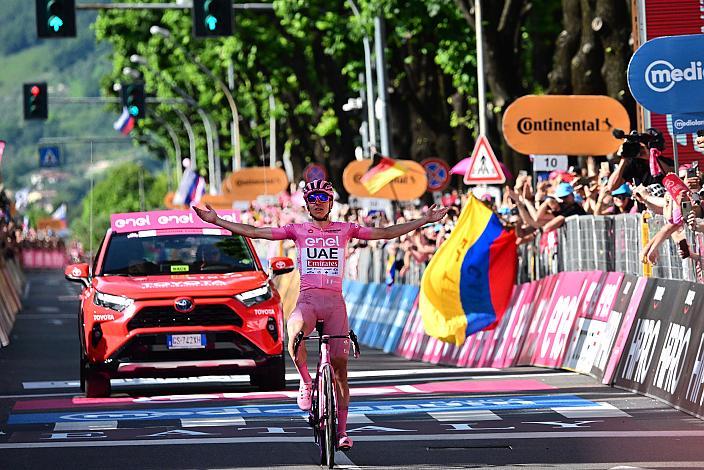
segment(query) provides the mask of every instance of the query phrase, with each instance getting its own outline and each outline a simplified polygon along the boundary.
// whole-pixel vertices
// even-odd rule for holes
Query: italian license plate
[[[173,335],[167,335],[167,343],[168,349],[193,349],[204,348],[206,345],[206,339],[205,334],[175,334]]]

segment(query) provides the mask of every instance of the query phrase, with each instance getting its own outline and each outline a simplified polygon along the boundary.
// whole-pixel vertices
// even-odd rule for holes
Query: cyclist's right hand
[[[196,206],[192,206],[194,210],[199,217],[206,222],[214,224],[218,217],[216,212],[211,206],[206,204],[205,207],[209,210],[206,210]]]

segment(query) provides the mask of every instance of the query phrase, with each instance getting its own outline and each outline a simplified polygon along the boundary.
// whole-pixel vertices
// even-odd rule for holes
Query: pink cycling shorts
[[[304,335],[308,335],[313,331],[318,320],[324,321],[323,334],[336,335],[348,335],[349,327],[346,306],[341,292],[317,289],[301,291],[295,308],[288,321],[303,320],[304,324]],[[349,350],[349,339],[330,339],[330,358],[347,357]]]

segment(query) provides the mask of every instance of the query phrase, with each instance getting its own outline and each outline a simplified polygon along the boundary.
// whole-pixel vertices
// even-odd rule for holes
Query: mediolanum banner
[[[655,38],[644,43],[632,56],[628,69],[628,85],[635,99],[645,108],[651,111],[663,114],[682,113],[697,113],[704,110],[704,64],[702,54],[704,47],[704,34],[686,35]]]
[[[583,155],[605,155],[615,152],[622,142],[612,136],[612,129],[617,128],[628,132],[631,126],[627,111],[618,101],[607,96],[593,95],[528,95],[518,99],[509,106],[504,114],[503,123],[503,133],[508,144],[519,153],[528,154]]]

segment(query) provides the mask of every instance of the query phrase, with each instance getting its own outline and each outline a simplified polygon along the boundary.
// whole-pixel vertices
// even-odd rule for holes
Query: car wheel
[[[260,391],[273,391],[284,390],[286,386],[284,357],[281,355],[273,358],[264,366],[258,368],[251,377],[251,381],[252,385],[257,386]]]
[[[96,398],[107,397],[110,395],[111,391],[110,379],[102,373],[87,368],[84,373],[85,375],[85,395],[89,398]]]

